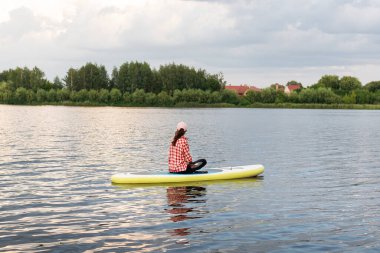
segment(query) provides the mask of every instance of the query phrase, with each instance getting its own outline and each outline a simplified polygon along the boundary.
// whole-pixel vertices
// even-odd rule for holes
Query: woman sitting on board
[[[169,165],[169,172],[172,173],[184,174],[199,173],[207,173],[207,171],[198,171],[208,163],[205,159],[200,159],[193,162],[190,154],[189,145],[186,137],[184,136],[187,130],[187,126],[185,122],[179,122],[177,125],[177,129],[174,136],[173,140],[171,143],[169,151],[169,157],[168,161]]]

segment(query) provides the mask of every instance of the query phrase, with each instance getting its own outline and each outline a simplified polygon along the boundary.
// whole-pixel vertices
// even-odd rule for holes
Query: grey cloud
[[[10,37],[17,40],[21,38],[24,35],[31,32],[41,30],[41,21],[36,18],[31,10],[25,7],[22,7],[17,9],[13,10],[9,13],[10,20],[2,23],[0,23],[0,34],[4,37]]]
[[[227,28],[213,23],[201,23],[205,15],[218,15],[218,8],[212,13],[202,13],[198,16],[188,12],[184,13],[176,23],[176,28],[165,34],[156,34],[157,29],[165,25],[171,14],[153,19],[140,15],[131,20],[131,28],[124,30],[121,34],[120,39],[122,46],[118,49],[128,57],[150,59],[160,59],[164,61],[193,61],[210,66],[217,66],[221,68],[258,67],[294,67],[354,64],[360,61],[373,61],[379,54],[379,47],[373,41],[376,37],[371,33],[366,33],[366,23],[361,24],[340,11],[345,8],[356,10],[364,15],[367,8],[377,8],[377,4],[370,1],[361,1],[359,5],[358,1],[306,1],[294,0],[285,2],[281,1],[201,1],[217,3],[228,11],[219,14],[224,16],[221,22],[226,21],[231,22],[232,26]],[[157,35],[161,35],[169,44],[157,40]],[[107,12],[111,11],[121,13],[120,9],[108,9]],[[359,39],[356,35],[358,29],[362,32]],[[379,24],[369,24],[373,27],[380,27]],[[194,10],[200,11],[195,4]],[[197,29],[205,31],[199,34]],[[351,23],[358,24],[354,28]]]

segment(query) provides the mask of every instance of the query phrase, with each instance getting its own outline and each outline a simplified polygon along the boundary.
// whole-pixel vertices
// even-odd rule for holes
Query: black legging
[[[191,174],[204,167],[207,163],[208,162],[204,159],[199,159],[199,160],[192,162],[188,163],[188,165],[186,171],[176,172],[174,173],[181,174]],[[193,167],[192,166],[192,165],[197,165]]]

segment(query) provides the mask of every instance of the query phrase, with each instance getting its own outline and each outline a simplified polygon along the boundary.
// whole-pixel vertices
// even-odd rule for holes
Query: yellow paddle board
[[[253,177],[262,174],[264,171],[264,166],[259,164],[255,165],[250,165],[230,167],[219,168],[211,169],[204,169],[209,172],[203,174],[199,173],[189,174],[176,174],[167,172],[155,173],[145,173],[147,174],[139,173],[122,173],[116,174],[111,177],[111,181],[114,183],[125,184],[138,184],[167,183],[190,182],[202,181],[219,180],[233,179]]]

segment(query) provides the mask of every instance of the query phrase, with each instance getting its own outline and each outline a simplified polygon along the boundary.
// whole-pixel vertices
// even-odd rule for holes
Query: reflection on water
[[[167,187],[167,197],[169,209],[166,211],[171,214],[170,220],[174,222],[178,222],[190,219],[195,219],[203,217],[205,211],[200,209],[199,205],[202,203],[206,203],[206,197],[205,199],[206,192],[206,188],[198,186],[183,186],[179,187]],[[191,227],[175,228],[171,234],[181,236],[189,235]],[[198,205],[194,205],[195,202]]]

